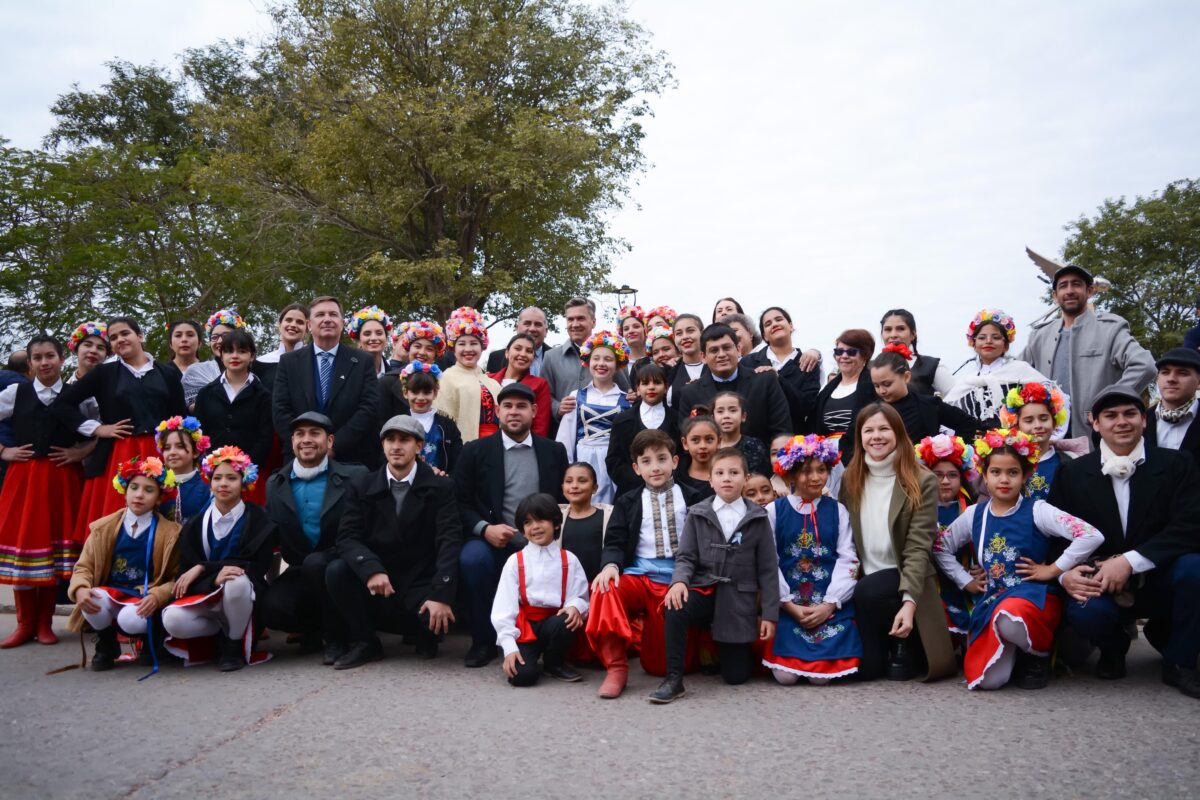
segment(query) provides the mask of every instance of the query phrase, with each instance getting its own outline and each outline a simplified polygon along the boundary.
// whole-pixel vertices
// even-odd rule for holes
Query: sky
[[[1019,350],[1031,323],[1045,312],[1045,288],[1024,252],[1025,245],[1054,258],[1061,252],[1067,223],[1094,212],[1105,199],[1151,194],[1174,180],[1200,176],[1200,4],[1189,2],[810,2],[711,2],[707,0],[632,0],[629,11],[673,64],[676,86],[654,100],[643,149],[650,167],[635,180],[626,208],[612,215],[610,231],[631,245],[615,262],[611,281],[637,288],[639,304],[665,304],[708,317],[718,296],[733,295],[753,317],[773,303],[792,312],[798,346],[820,348],[827,358],[839,330],[862,326],[875,333],[883,310],[901,305],[916,313],[921,349],[956,366],[969,357],[965,328],[978,309],[998,306],[1016,318]],[[99,87],[109,59],[172,64],[175,53],[220,39],[255,38],[270,30],[263,0],[212,0],[190,3],[49,1],[1,5],[0,134],[18,146],[35,147],[52,125],[47,106],[72,84]]]

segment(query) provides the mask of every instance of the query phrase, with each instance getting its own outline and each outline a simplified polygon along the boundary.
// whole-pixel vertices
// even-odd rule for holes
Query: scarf
[[[678,540],[674,504],[674,492],[675,484],[672,478],[662,489],[656,490],[646,487],[649,493],[655,538],[656,557],[661,559],[666,557],[664,546],[662,514],[662,505],[665,501],[665,507],[667,519],[667,538],[673,556],[678,550]]]
[[[313,467],[304,467],[297,460],[293,460],[292,470],[296,478],[302,480],[311,480],[326,471],[328,467],[328,455],[320,463]]]
[[[1193,400],[1178,408],[1169,410],[1161,403],[1157,405],[1157,412],[1159,419],[1169,423],[1177,423],[1182,419],[1190,412],[1195,401],[1193,397]]]
[[[1101,470],[1104,475],[1124,480],[1132,476],[1136,470],[1137,464],[1145,460],[1144,440],[1139,439],[1137,444],[1130,454],[1124,456],[1115,454],[1102,439],[1100,443]]]

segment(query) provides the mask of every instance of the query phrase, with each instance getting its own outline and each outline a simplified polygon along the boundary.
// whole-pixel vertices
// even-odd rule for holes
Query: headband
[[[580,360],[586,366],[593,351],[598,348],[608,348],[614,353],[618,367],[624,366],[630,360],[631,352],[629,346],[622,337],[609,331],[602,330],[595,333],[580,346]]]
[[[484,325],[481,318],[477,319],[461,317],[456,319],[453,318],[447,321],[446,332],[450,345],[454,346],[463,335],[474,336],[480,340],[482,348],[487,349],[489,340],[487,329]]]
[[[836,440],[813,434],[802,436],[795,436],[776,451],[776,462],[773,467],[776,474],[786,477],[791,471],[799,467],[807,460],[815,459],[832,467],[840,462],[841,454]]]
[[[1012,387],[1005,397],[1003,405],[999,412],[1001,424],[1009,428],[1016,427],[1021,407],[1027,404],[1034,403],[1044,404],[1050,409],[1056,428],[1062,426],[1067,420],[1066,401],[1060,389],[1053,383],[1036,382]]]
[[[361,309],[352,315],[347,326],[349,337],[353,340],[357,340],[363,326],[369,321],[376,321],[381,323],[386,333],[392,332],[392,322],[388,315],[375,304]]]
[[[191,437],[197,458],[202,457],[211,447],[210,438],[203,433],[199,420],[192,416],[185,417],[173,416],[159,423],[155,432],[155,440],[158,452],[161,456],[163,452],[167,435],[173,431],[182,431]]]
[[[673,327],[678,317],[677,312],[672,308],[665,305],[652,308],[645,312],[645,321],[657,316],[662,317],[667,323],[667,325]]]
[[[645,311],[641,306],[635,305],[621,307],[618,312],[617,319],[619,326],[627,319],[632,317],[638,320],[644,324],[648,317]]]
[[[968,344],[972,344],[979,329],[984,323],[992,323],[997,325],[1003,330],[1008,342],[1012,343],[1016,334],[1016,327],[1013,318],[1000,309],[983,309],[977,313],[968,326],[967,336]]]
[[[976,460],[976,468],[981,469],[983,465],[983,460],[996,449],[1007,446],[1013,449],[1022,457],[1034,464],[1038,463],[1039,453],[1037,443],[1028,435],[1020,431],[1007,428],[991,429],[981,437],[976,439],[974,445]]]
[[[446,335],[444,329],[435,322],[424,320],[401,323],[401,333],[399,337],[399,346],[407,352],[417,339],[427,339],[434,345],[436,357],[440,357],[444,354],[446,347]]]
[[[205,335],[206,339],[211,337],[213,329],[218,325],[223,325],[234,328],[240,328],[244,327],[244,321],[242,317],[234,311],[230,309],[222,309],[213,314],[208,320],[205,325]]]
[[[252,488],[258,479],[258,468],[252,461],[250,457],[238,447],[230,445],[221,447],[214,451],[205,458],[201,464],[201,472],[204,480],[209,483],[216,468],[222,464],[228,464],[242,476],[242,485],[248,489]]]
[[[107,344],[108,340],[107,335],[107,326],[104,322],[90,321],[81,324],[73,331],[68,340],[67,347],[70,352],[75,352],[79,344],[86,339],[90,337],[95,337],[99,338]]]
[[[651,347],[656,339],[666,339],[674,343],[673,332],[669,327],[661,325],[656,325],[647,335],[647,347]]]
[[[914,446],[917,459],[930,469],[939,462],[945,461],[951,463],[966,480],[974,480],[978,475],[974,460],[976,451],[960,437],[941,434],[931,437],[927,436]]]
[[[130,482],[136,477],[141,476],[150,478],[156,482],[160,488],[163,500],[170,500],[176,493],[175,475],[172,470],[166,468],[160,459],[153,457],[144,458],[140,456],[136,456],[126,461],[120,463],[112,482],[113,487],[119,494],[124,495]]]
[[[420,360],[416,360],[409,363],[401,370],[400,377],[400,382],[402,386],[407,382],[408,378],[417,373],[421,373],[429,375],[439,382],[443,371],[435,364],[429,364],[425,363]]]

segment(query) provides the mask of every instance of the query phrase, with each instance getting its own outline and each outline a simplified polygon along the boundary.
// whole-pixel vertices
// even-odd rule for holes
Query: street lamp
[[[636,304],[637,300],[637,290],[631,287],[627,284],[622,284],[616,291],[619,307],[623,307]]]

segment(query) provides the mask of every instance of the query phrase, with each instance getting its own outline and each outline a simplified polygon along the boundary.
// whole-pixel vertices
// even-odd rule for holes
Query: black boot
[[[668,674],[660,685],[648,698],[651,703],[658,704],[668,704],[685,695],[686,691],[683,682],[683,678],[681,674]]]
[[[1126,675],[1125,650],[1107,650],[1101,649],[1099,658],[1096,668],[1096,676],[1102,679],[1109,680],[1123,679]]]
[[[246,664],[243,653],[241,640],[219,634],[218,641],[218,667],[220,671],[225,672],[237,671],[243,668]]]
[[[331,666],[347,652],[347,646],[344,641],[336,640],[327,640],[324,645],[323,664],[326,666]]]
[[[94,652],[90,667],[92,671],[108,671],[114,668],[116,659],[120,656],[120,648],[117,638],[117,631],[114,625],[96,632]]]
[[[342,670],[355,668],[370,662],[381,660],[385,656],[379,638],[373,637],[369,639],[352,642],[347,650],[334,664],[335,670]]]
[[[1049,657],[1039,657],[1019,651],[1017,658],[1019,668],[1017,680],[1017,685],[1023,689],[1044,689],[1048,684],[1050,670]]]
[[[906,681],[914,679],[917,675],[917,670],[913,660],[908,642],[904,640],[897,640],[894,645],[892,655],[887,668],[887,676],[890,681]]]

